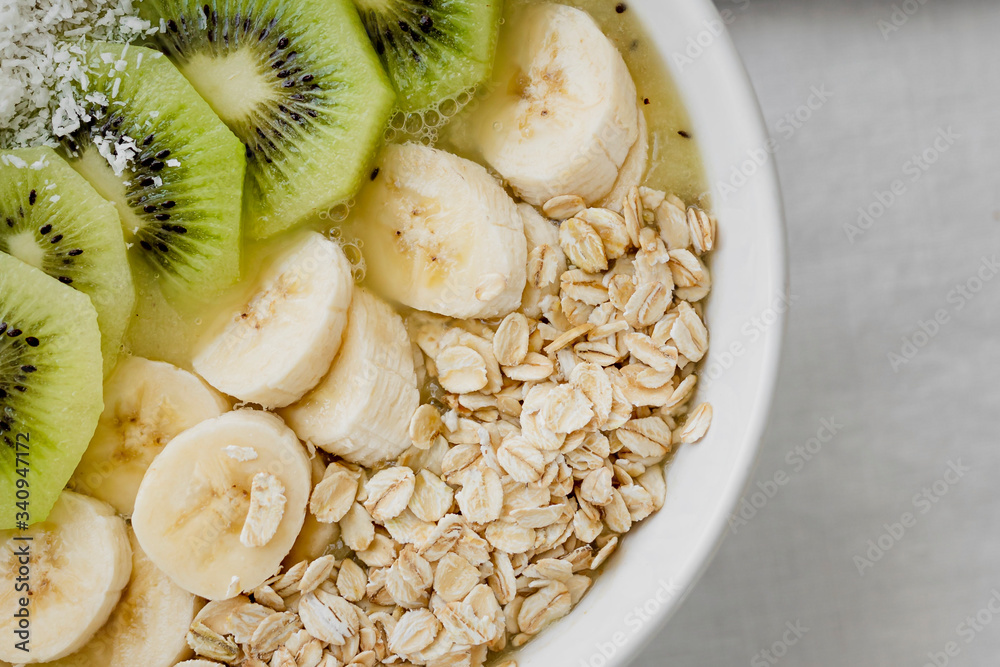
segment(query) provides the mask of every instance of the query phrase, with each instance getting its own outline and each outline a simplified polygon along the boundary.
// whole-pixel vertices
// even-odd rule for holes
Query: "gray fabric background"
[[[1000,277],[983,261],[1000,255],[1000,3],[989,0],[902,0],[835,2],[827,0],[717,0],[734,13],[730,28],[757,90],[770,131],[780,143],[776,158],[786,204],[793,304],[775,405],[754,480],[769,488],[773,497],[757,495],[757,514],[730,534],[710,569],[674,619],[636,661],[636,666],[995,665],[1000,663],[1000,457],[996,430],[1000,414]],[[899,194],[851,240],[848,225],[857,225],[860,207],[877,209],[896,179]],[[856,562],[879,537],[888,550],[872,565]],[[880,29],[904,3],[913,15],[895,14],[899,29],[884,36]],[[805,112],[813,88],[829,91],[829,100]],[[818,452],[807,461],[794,452],[809,445]],[[797,112],[808,119],[795,126],[782,118]],[[913,357],[893,367],[889,353]],[[929,164],[922,168],[912,157],[926,151]],[[835,422],[835,436],[821,429],[824,419]],[[954,137],[933,143],[950,129]]]

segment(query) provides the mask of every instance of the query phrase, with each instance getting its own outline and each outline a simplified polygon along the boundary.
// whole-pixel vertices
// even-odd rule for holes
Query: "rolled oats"
[[[565,221],[560,225],[559,236],[560,245],[570,262],[585,271],[592,273],[608,270],[608,262],[602,238],[594,228],[582,219],[574,217]]]
[[[612,500],[613,487],[612,486],[612,470],[607,467],[601,467],[588,473],[581,482],[580,489],[580,497],[592,505],[602,507],[609,504]]]
[[[585,209],[586,205],[584,199],[576,195],[560,195],[552,198],[545,202],[542,206],[543,213],[548,217],[554,220],[563,221],[576,215]]]
[[[554,284],[558,276],[561,250],[548,245],[544,244],[532,249],[528,256],[527,271],[527,282],[537,289],[542,289]]]
[[[671,293],[663,283],[655,282],[639,283],[626,303],[623,313],[625,319],[633,328],[642,328],[654,325],[665,313],[671,302]]]
[[[544,405],[538,415],[541,426],[557,434],[568,434],[583,428],[593,419],[594,415],[593,405],[581,389],[571,384],[562,384],[555,387],[548,392]]]
[[[644,223],[643,207],[638,186],[633,186],[629,191],[623,202],[623,216],[627,232],[632,245],[637,248],[640,243],[640,237],[641,229]]]
[[[408,546],[400,554],[390,567],[386,578],[385,587],[397,605],[407,609],[414,609],[426,606],[429,599],[429,589],[434,581],[434,573],[429,562],[417,553],[413,548]]]
[[[274,536],[283,518],[286,501],[283,484],[270,472],[257,472],[252,479],[248,513],[241,532],[240,543],[247,547],[260,547],[266,545]]]
[[[438,562],[433,583],[434,592],[447,602],[453,602],[461,600],[480,582],[480,573],[478,569],[461,556],[450,552]]]
[[[617,489],[612,489],[610,502],[603,507],[604,521],[607,528],[613,532],[622,534],[628,531],[632,525],[632,521],[631,514],[619,490]]]
[[[196,620],[192,624],[187,636],[187,643],[197,655],[216,660],[229,663],[237,661],[241,654],[241,649],[235,642],[216,632],[204,624]]]
[[[493,340],[494,355],[501,366],[517,366],[523,362],[528,352],[529,344],[530,327],[527,319],[522,313],[511,313],[504,318],[499,325]]]
[[[696,442],[704,436],[710,426],[713,414],[711,405],[702,402],[688,417],[688,421],[679,433],[679,438],[683,443],[688,444]]]
[[[519,526],[526,528],[544,528],[551,525],[560,519],[568,505],[564,503],[563,504],[551,505],[538,508],[528,508],[516,509],[511,512],[511,516]]]
[[[474,467],[464,478],[463,487],[455,496],[463,515],[474,523],[483,524],[498,519],[503,503],[503,490],[501,480],[497,472],[489,468],[482,470]]]
[[[354,603],[358,602],[364,597],[367,583],[367,576],[364,570],[352,560],[346,558],[341,565],[337,576],[336,583],[338,589],[341,595],[347,600]]]
[[[289,640],[292,635],[303,627],[300,618],[297,614],[289,612],[280,612],[266,617],[257,627],[250,638],[249,645],[252,653],[258,657],[269,655]]]
[[[497,452],[497,460],[506,473],[518,482],[527,483],[538,481],[545,469],[545,461],[542,453],[531,444],[527,439],[520,435],[512,435],[506,438]]]
[[[362,551],[368,548],[375,536],[374,526],[372,518],[366,509],[355,501],[340,523],[342,538],[346,545],[355,551]]]
[[[613,436],[621,443],[622,447],[645,458],[662,457],[669,451],[672,443],[672,434],[670,428],[660,417],[652,416],[651,417],[632,419],[614,432]]]
[[[563,293],[561,297],[560,304],[561,311],[566,321],[570,326],[575,327],[586,325],[593,326],[589,324],[589,319],[593,313],[594,307],[583,302],[575,299],[567,293]]]
[[[336,566],[336,558],[332,555],[325,555],[315,560],[310,563],[298,584],[299,591],[304,594],[314,590],[330,577]]]
[[[315,515],[317,520],[323,523],[335,523],[341,521],[350,509],[357,495],[358,487],[358,482],[356,477],[346,471],[336,471],[329,474],[314,487],[310,500],[310,511]]]
[[[520,525],[512,519],[502,519],[489,524],[484,532],[487,542],[496,549],[509,554],[517,554],[526,552],[535,546],[536,533],[533,529]]]
[[[379,523],[383,523],[399,515],[407,506],[413,494],[415,487],[415,477],[413,471],[405,466],[396,466],[377,472],[365,485],[367,496],[364,505],[373,519]]]
[[[690,232],[691,243],[695,251],[699,254],[703,254],[711,251],[714,247],[715,222],[705,211],[693,206],[687,209],[686,216],[687,222]]]
[[[682,301],[678,306],[678,316],[671,329],[671,337],[679,353],[684,355],[688,359],[695,362],[700,360],[708,349],[708,334],[707,329],[701,319],[689,304]]]
[[[503,373],[512,380],[523,382],[538,382],[546,379],[554,372],[555,368],[553,361],[544,355],[534,352],[529,352],[521,364],[503,367]]]
[[[522,633],[530,635],[536,634],[552,623],[566,615],[571,607],[571,597],[568,589],[565,584],[553,581],[524,600],[517,616],[517,623]]]
[[[380,531],[376,530],[374,535],[372,541],[366,549],[356,551],[356,556],[370,568],[387,567],[392,564],[396,557],[400,545],[393,539]]]
[[[422,450],[430,449],[433,443],[443,430],[443,424],[440,413],[433,405],[423,404],[414,413],[409,424],[409,435],[414,446]]]
[[[603,282],[603,275],[595,273],[588,273],[580,269],[573,269],[564,272],[560,278],[560,288],[562,293],[575,300],[591,306],[598,306],[609,300],[608,288]]]
[[[666,196],[664,192],[643,186],[639,186],[639,193],[641,201],[645,210],[650,211],[654,210],[665,200]]]
[[[557,337],[548,345],[544,349],[547,354],[552,354],[564,348],[585,335],[594,328],[594,325],[588,322],[584,322],[561,334]]]
[[[599,568],[616,549],[618,544],[619,538],[615,535],[606,543],[594,557],[591,564],[591,569],[595,570]]]
[[[452,506],[454,498],[454,492],[452,488],[429,470],[422,470],[416,475],[414,490],[409,502],[408,507],[416,517],[424,521],[433,523],[438,521],[446,515]]]
[[[315,638],[336,646],[342,646],[353,635],[358,632],[360,625],[356,608],[342,597],[319,590],[303,596],[299,603],[299,616],[307,632]]]
[[[599,235],[604,245],[605,254],[608,259],[616,259],[625,254],[631,242],[625,219],[618,213],[607,209],[591,208],[577,214],[578,218],[590,225]]]
[[[442,351],[435,360],[437,366],[438,378],[443,388],[452,393],[464,393],[478,391],[486,387],[488,379],[485,359],[474,349],[461,345],[455,345]]]
[[[713,415],[707,403],[688,410],[709,341],[699,302],[712,287],[703,256],[716,245],[715,221],[708,213],[657,190],[633,186],[622,200],[622,212],[586,207],[578,196],[555,197],[542,207],[547,216],[564,220],[546,243],[528,244],[527,277],[521,308],[497,321],[457,320],[418,311],[407,316],[417,366],[427,373],[431,399],[414,412],[408,426],[411,446],[387,467],[370,471],[341,461],[330,463],[311,492],[309,509],[318,521],[337,524],[343,544],[270,578],[249,594],[205,606],[188,636],[203,656],[251,667],[369,667],[392,664],[434,667],[482,667],[489,653],[519,646],[567,613],[589,590],[594,573],[618,546],[619,537],[664,505],[666,486],[663,464],[677,443],[692,443],[704,436]],[[249,539],[267,540],[277,497],[264,479],[244,527]],[[507,287],[500,276],[488,275],[475,286],[483,298]]]
[[[684,249],[690,246],[690,232],[683,202],[677,202],[668,198],[656,208],[655,218],[661,238],[669,250],[675,250]]]
[[[407,659],[424,650],[433,643],[442,629],[441,624],[434,615],[428,609],[419,609],[405,612],[392,629],[389,639],[389,647],[391,651]]]

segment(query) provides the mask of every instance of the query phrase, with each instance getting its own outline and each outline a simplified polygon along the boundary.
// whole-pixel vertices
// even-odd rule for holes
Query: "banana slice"
[[[339,348],[354,285],[351,265],[338,244],[317,233],[310,233],[266,271],[252,297],[196,355],[193,362],[195,370],[213,386],[229,395],[270,408],[283,407],[295,401],[318,382]]]
[[[567,260],[559,242],[559,230],[558,226],[538,213],[536,209],[530,205],[522,202],[517,206],[522,218],[528,248],[527,265],[527,280],[522,296],[522,312],[529,317],[538,318],[542,315],[541,300],[547,296],[558,294],[560,286],[560,277],[567,269]]]
[[[304,447],[278,417],[261,411],[242,409],[208,420],[176,436],[153,461],[140,485],[132,521],[137,538],[150,559],[181,588],[210,600],[225,599],[256,587],[275,572],[295,540],[303,522],[310,486],[310,464]]]
[[[379,293],[413,308],[461,318],[489,318],[504,315],[517,308],[525,277],[525,242],[521,221],[513,201],[482,166],[444,151],[416,144],[389,145],[383,154],[375,180],[362,193],[355,211],[355,233],[364,241],[369,280]]]
[[[131,577],[118,603],[107,622],[82,649],[73,654],[49,664],[48,667],[153,667],[172,667],[192,654],[185,637],[189,627],[203,603],[195,596],[178,587],[146,557],[131,529],[129,535],[132,551],[132,570]]]
[[[618,177],[611,191],[597,206],[601,208],[606,208],[620,213],[624,210],[623,202],[632,187],[637,187],[643,184],[648,164],[649,152],[649,140],[648,127],[641,101],[637,108],[638,128],[639,132],[638,137],[629,151],[625,161],[619,171]]]
[[[0,636],[0,659],[14,663],[37,663],[61,658],[83,647],[108,619],[129,579],[132,566],[132,556],[125,522],[104,502],[70,491],[63,491],[47,519],[22,532],[0,531]],[[29,597],[27,629],[31,636],[21,634],[21,599]],[[26,641],[27,653],[18,649],[17,642]]]
[[[70,482],[72,489],[108,502],[121,514],[131,515],[136,494],[143,476],[151,461],[175,435],[205,420],[219,416],[230,409],[229,401],[192,373],[162,362],[136,357],[121,360],[105,385],[104,396],[105,407],[93,438]]]
[[[312,391],[297,403],[280,412],[299,437],[315,446],[352,462],[367,466],[396,457],[412,444],[408,434],[410,419],[420,403],[410,343],[402,318],[387,304],[366,289],[357,288],[351,307],[343,345],[329,372]]]
[[[474,126],[479,149],[486,161],[508,181],[520,198],[538,206],[557,195],[579,195],[589,205],[609,194],[628,153],[638,137],[635,85],[620,53],[586,12],[569,6],[546,3],[521,7],[512,19],[498,51],[494,76],[497,84],[475,113]]]

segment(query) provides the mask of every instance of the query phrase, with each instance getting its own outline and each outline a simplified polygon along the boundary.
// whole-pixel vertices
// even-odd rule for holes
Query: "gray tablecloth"
[[[776,156],[787,209],[793,302],[776,402],[752,488],[716,560],[682,609],[635,663],[640,666],[950,665],[973,666],[1000,664],[1000,276],[1000,3],[986,0],[900,0],[837,2],[826,0],[718,0],[734,13],[730,27],[757,89],[769,128],[780,144]]]

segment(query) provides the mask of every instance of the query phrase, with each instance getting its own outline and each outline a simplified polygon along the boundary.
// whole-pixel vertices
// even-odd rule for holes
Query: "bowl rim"
[[[684,27],[686,37],[700,39],[707,30],[711,38],[694,67],[721,79],[712,85],[727,104],[727,122],[738,129],[741,157],[746,147],[767,150],[767,156],[735,197],[760,220],[761,245],[767,250],[767,263],[761,272],[770,294],[789,295],[786,233],[782,199],[771,140],[753,86],[727,27],[744,10],[727,10],[721,14],[710,0],[629,0],[628,9],[637,13],[669,70],[691,120],[696,137],[707,136],[700,130],[703,120],[692,109],[692,100],[699,96],[690,94],[692,74],[681,76],[668,45],[680,29],[671,28],[673,38],[657,34],[655,18],[667,17]],[[759,370],[752,385],[753,399],[748,407],[744,433],[731,467],[733,471],[697,541],[685,553],[684,566],[668,574],[671,588],[665,603],[637,630],[629,635],[626,643],[600,661],[584,658],[582,662],[560,658],[559,665],[606,667],[623,667],[632,662],[669,621],[711,564],[729,530],[729,520],[745,492],[755,470],[775,394],[788,309],[776,312],[776,321],[764,332],[759,354]],[[580,635],[570,619],[583,609],[575,609],[546,633],[513,654],[521,667],[549,663],[557,642],[546,641],[544,635],[564,630],[568,638]],[[724,226],[726,217],[719,185],[736,162],[719,163],[706,147],[707,140],[698,144],[716,215]],[[648,574],[651,590],[661,572],[652,572]],[[532,656],[537,640],[542,640],[538,657]]]
[[[762,371],[757,384],[757,397],[748,426],[745,441],[749,446],[742,448],[737,466],[742,471],[736,483],[731,484],[718,504],[723,511],[716,512],[705,536],[692,551],[688,561],[697,564],[676,576],[683,581],[679,591],[661,611],[659,618],[643,627],[624,650],[607,663],[608,667],[629,665],[664,627],[690,594],[713,561],[729,532],[729,518],[747,489],[758,464],[764,434],[770,415],[781,365],[781,354],[787,323],[787,311],[777,312],[777,322],[767,333],[762,352]],[[687,11],[693,14],[689,20],[700,26],[722,26],[709,48],[714,51],[716,65],[728,68],[729,95],[742,103],[736,107],[748,113],[746,128],[750,144],[766,148],[771,141],[762,111],[748,72],[727,27],[736,16],[731,9],[725,19],[711,0],[686,0],[660,4],[663,0],[631,0],[630,7],[643,16],[650,11],[647,5],[654,3],[672,12]],[[786,226],[781,189],[772,153],[753,175],[756,193],[770,193],[764,205],[770,208],[767,243],[775,254],[770,268],[775,286],[789,294],[789,280]],[[718,208],[720,201],[718,183],[710,178],[720,165],[708,165],[708,157],[700,145],[706,174],[709,178],[712,206]],[[687,96],[675,66],[658,42],[657,48],[666,63],[687,107]],[[692,117],[693,126],[698,126],[698,118]]]

